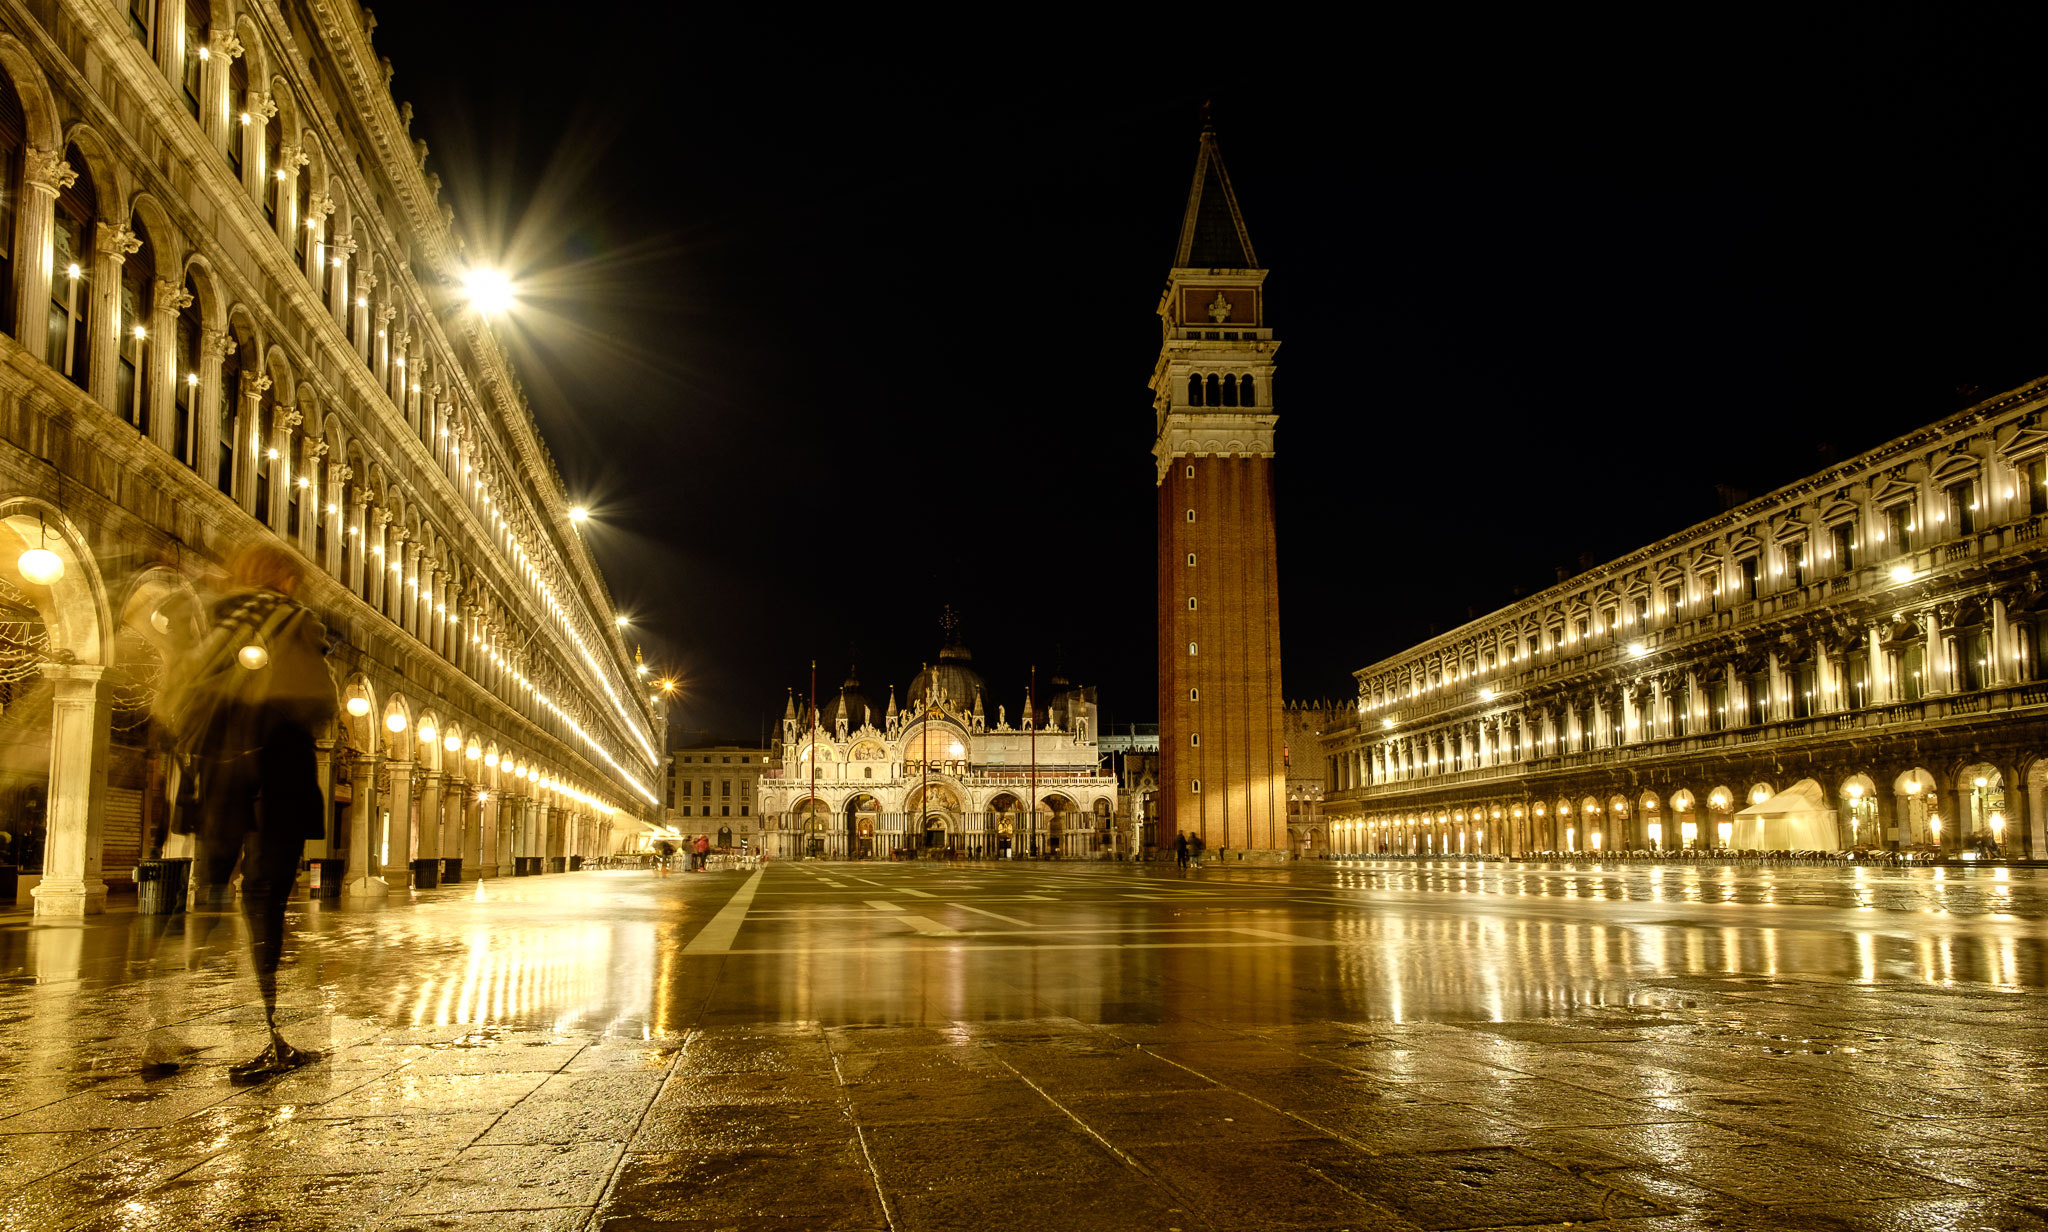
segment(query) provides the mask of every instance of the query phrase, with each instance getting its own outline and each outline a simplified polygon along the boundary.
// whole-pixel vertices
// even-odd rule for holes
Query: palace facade
[[[2048,519],[2048,382],[1991,399],[1356,672],[1359,697],[1343,728],[1325,735],[1331,846],[1349,853],[1507,853],[1696,847],[1902,848],[1967,852],[1994,843],[2008,855],[2046,856],[2039,794],[2048,768],[2048,599],[2041,528]]]
[[[1095,859],[1128,854],[1131,831],[1116,824],[1120,781],[1102,762],[1093,689],[1073,687],[1056,675],[1041,688],[1024,689],[1014,720],[1006,705],[997,705],[991,722],[987,684],[972,667],[971,655],[950,627],[946,647],[908,686],[909,706],[899,707],[894,686],[878,711],[854,674],[814,709],[792,696],[785,707],[779,761],[759,778],[760,843],[772,857],[843,859],[946,854],[969,858]]]
[[[657,801],[662,732],[615,627],[612,599],[572,520],[572,506],[492,324],[461,296],[470,258],[372,38],[375,22],[352,0],[41,0],[0,7],[0,564],[0,701],[9,722],[0,793],[1,859],[43,914],[94,912],[164,840],[153,723],[155,685],[203,620],[202,591],[237,547],[261,540],[290,546],[309,569],[302,596],[328,621],[340,708],[321,754],[330,836],[307,854],[345,860],[347,891],[370,896],[406,886],[418,860],[464,876],[552,867],[605,849]]]

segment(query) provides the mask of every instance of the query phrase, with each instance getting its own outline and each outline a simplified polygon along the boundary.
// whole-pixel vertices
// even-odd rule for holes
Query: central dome
[[[978,695],[986,696],[987,688],[985,680],[972,666],[972,655],[960,637],[958,617],[947,607],[941,621],[945,639],[936,664],[926,666],[912,681],[907,699],[912,706],[920,705],[928,690],[935,699],[942,696],[949,699],[954,708],[963,711],[971,709]]]

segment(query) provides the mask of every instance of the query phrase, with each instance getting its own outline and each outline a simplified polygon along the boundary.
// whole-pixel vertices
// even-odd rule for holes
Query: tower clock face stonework
[[[1263,278],[1212,131],[1204,131],[1175,261],[1159,306],[1164,341],[1153,374],[1159,541],[1160,812],[1155,842],[1170,846],[1178,833],[1201,837],[1210,856],[1231,863],[1287,859],[1285,763],[1272,464],[1276,423],[1272,393],[1277,343],[1263,316]]]

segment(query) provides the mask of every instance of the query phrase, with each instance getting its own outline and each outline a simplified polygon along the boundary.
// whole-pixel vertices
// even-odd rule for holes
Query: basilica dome
[[[855,670],[851,670],[837,692],[819,699],[820,724],[827,730],[835,729],[842,709],[846,712],[848,730],[857,729],[867,722],[873,722],[879,728],[885,718],[881,710],[873,708],[871,701],[863,692]]]
[[[966,711],[971,709],[978,694],[986,706],[993,707],[994,699],[989,697],[985,680],[972,666],[972,655],[959,637],[957,621],[948,609],[945,642],[936,664],[928,664],[912,681],[907,697],[913,704],[925,697],[928,688],[934,697],[945,696],[957,710]]]

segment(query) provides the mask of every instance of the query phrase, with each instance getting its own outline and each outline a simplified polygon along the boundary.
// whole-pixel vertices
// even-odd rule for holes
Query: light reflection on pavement
[[[1387,862],[1203,869],[1117,865],[786,865],[657,879],[643,872],[590,872],[449,886],[373,907],[301,903],[282,990],[288,1035],[328,1059],[252,1091],[227,1087],[222,1067],[255,1048],[258,1024],[236,923],[110,915],[78,926],[0,918],[0,1149],[32,1203],[0,1217],[6,1228],[197,1226],[272,1217],[280,1226],[338,1226],[340,1206],[381,1227],[505,1226],[504,1210],[545,1211],[531,1226],[639,1228],[644,1218],[860,1227],[1486,1227],[1628,1216],[1778,1228],[1853,1216],[1874,1226],[2039,1227],[2024,1198],[2045,1180],[2048,982],[2048,877],[2040,870]],[[135,1076],[142,1039],[153,1028],[195,1063],[162,1083]]]

